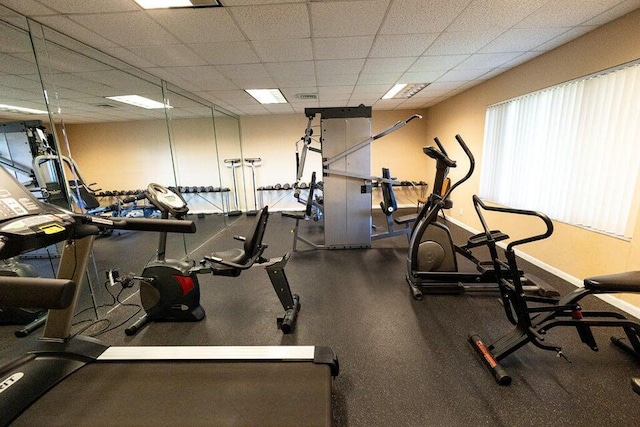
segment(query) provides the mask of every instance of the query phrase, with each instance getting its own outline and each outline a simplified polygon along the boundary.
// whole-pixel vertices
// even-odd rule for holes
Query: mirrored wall
[[[2,165],[35,193],[41,199],[79,212],[104,216],[157,217],[161,214],[143,195],[150,182],[179,190],[189,207],[188,219],[196,222],[196,234],[170,235],[167,240],[167,255],[178,260],[190,255],[206,241],[233,221],[235,212],[246,209],[243,167],[230,167],[234,160],[242,158],[239,121],[238,117],[192,94],[0,6],[0,153]],[[104,304],[114,294],[105,284],[107,272],[115,267],[124,273],[139,273],[157,254],[161,242],[155,233],[131,232],[106,232],[95,243],[89,294],[85,296],[88,312],[95,318],[95,307]],[[35,274],[54,277],[58,256],[54,246],[51,256],[37,254],[42,260]],[[34,263],[24,256],[19,262]]]

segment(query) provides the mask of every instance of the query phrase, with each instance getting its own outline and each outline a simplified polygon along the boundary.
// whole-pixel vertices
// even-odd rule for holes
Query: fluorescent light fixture
[[[428,86],[428,83],[416,83],[412,84],[397,84],[388,91],[381,99],[393,99],[391,98],[400,99],[409,98]]]
[[[193,6],[190,0],[135,0],[142,8],[147,9],[167,8],[178,7],[189,7]]]
[[[406,84],[396,84],[384,95],[383,95],[382,99],[390,99],[392,98],[406,86]]]
[[[28,108],[9,105],[4,104],[0,104],[0,111],[11,112],[23,113],[34,114],[48,114],[48,112],[46,111]]]
[[[266,104],[287,103],[287,101],[279,89],[247,89],[245,91],[262,104]]]
[[[105,97],[108,99],[128,104],[147,109],[153,109],[174,108],[169,105],[136,95],[125,95],[121,96],[117,96]]]
[[[174,8],[182,8],[186,7],[190,8],[201,7],[221,7],[222,5],[219,0],[135,0],[142,8],[147,9]]]

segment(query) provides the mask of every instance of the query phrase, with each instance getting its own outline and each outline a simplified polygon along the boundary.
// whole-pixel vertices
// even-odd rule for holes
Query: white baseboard
[[[577,287],[583,287],[583,281],[538,259],[520,251],[516,251],[517,255],[526,261],[536,266]],[[640,307],[625,301],[611,294],[604,294],[600,295],[595,295],[595,296],[617,308],[627,313],[636,318],[640,319]],[[474,234],[480,233],[482,231],[474,229],[454,218],[447,216],[447,221],[448,221]],[[500,243],[497,245],[504,249],[507,245]]]

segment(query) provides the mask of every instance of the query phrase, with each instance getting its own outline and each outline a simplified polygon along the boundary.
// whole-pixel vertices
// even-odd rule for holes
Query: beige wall
[[[453,197],[455,206],[450,214],[456,219],[476,229],[480,228],[472,207],[471,196],[478,191],[481,166],[485,110],[488,105],[634,60],[640,58],[640,9],[615,21],[492,79],[429,109],[426,116],[429,135],[437,135],[447,141],[451,157],[462,160],[463,155],[453,142],[452,136],[459,132],[469,144],[477,159],[477,170],[472,179],[457,190]],[[612,273],[630,269],[640,269],[640,222],[637,227],[633,239],[629,242],[555,222],[555,234],[547,240],[522,249],[532,256],[574,277],[581,278],[593,275]],[[496,220],[497,227],[514,236],[532,231],[530,226],[504,219]],[[465,170],[461,160],[459,169]]]
[[[96,182],[99,188],[106,190],[124,190],[144,188],[151,182],[158,182],[164,185],[174,185],[173,175],[166,123],[160,119],[144,121],[66,125],[66,131],[72,156],[78,165],[84,178],[90,183]]]

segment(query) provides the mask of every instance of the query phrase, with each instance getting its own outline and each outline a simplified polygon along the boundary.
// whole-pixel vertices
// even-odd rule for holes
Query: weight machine
[[[314,108],[305,108],[305,114],[308,119],[302,152],[298,155],[296,182],[299,183],[302,177],[308,151],[320,152],[322,156],[323,185],[324,243],[312,247],[329,249],[370,248],[372,239],[372,181],[376,180],[382,183],[399,184],[398,181],[371,175],[371,143],[403,127],[412,120],[422,116],[415,114],[406,120],[398,122],[375,135],[371,136],[371,108],[361,105],[357,107]],[[320,114],[321,148],[311,147],[313,131],[311,122]]]

